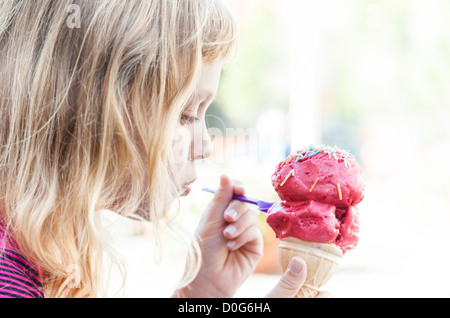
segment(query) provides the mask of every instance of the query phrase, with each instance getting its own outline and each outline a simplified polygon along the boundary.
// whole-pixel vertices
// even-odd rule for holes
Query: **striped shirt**
[[[4,238],[4,234],[0,226],[0,298],[43,298],[44,296],[43,290],[39,273],[37,267],[31,264],[18,252],[13,243],[10,243]]]

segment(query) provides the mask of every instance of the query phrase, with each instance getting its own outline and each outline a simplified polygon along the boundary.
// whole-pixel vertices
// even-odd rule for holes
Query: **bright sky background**
[[[316,142],[339,146],[355,153],[363,169],[367,185],[365,201],[360,205],[361,235],[359,246],[346,254],[341,266],[326,288],[338,297],[449,297],[450,233],[450,170],[448,166],[450,155],[450,2],[445,0],[317,0],[313,1],[285,0],[226,0],[239,20],[242,40],[240,53],[235,63],[224,73],[217,102],[211,110],[210,128],[228,128],[228,133],[215,139],[216,157],[198,166],[198,179],[189,197],[182,200],[180,222],[192,232],[211,195],[200,192],[202,187],[216,187],[222,172],[245,183],[249,195],[269,201],[277,198],[269,181],[273,167],[285,157],[288,152]],[[153,264],[150,249],[147,254],[140,252],[151,238],[132,226],[117,243],[123,245],[132,269],[126,295],[165,297],[176,282],[173,273],[183,269],[182,255],[171,242],[160,266]],[[236,296],[263,297],[279,278],[279,272],[256,273]],[[268,245],[274,240],[261,215],[261,227]],[[225,141],[244,135],[239,141],[244,148],[240,150]],[[276,259],[276,250],[267,252],[267,258]],[[250,148],[245,149],[245,141],[254,140]],[[143,278],[140,271],[149,272]]]

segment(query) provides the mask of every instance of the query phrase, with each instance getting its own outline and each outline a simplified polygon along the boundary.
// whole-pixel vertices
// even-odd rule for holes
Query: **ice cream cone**
[[[343,253],[341,249],[335,245],[303,241],[299,239],[291,237],[288,237],[281,240],[279,246],[279,262],[283,272],[285,272],[291,259],[295,256],[301,257],[307,263],[307,275],[306,280],[303,286],[299,291],[296,297],[299,298],[313,298],[317,296],[321,287],[333,276],[338,266]]]

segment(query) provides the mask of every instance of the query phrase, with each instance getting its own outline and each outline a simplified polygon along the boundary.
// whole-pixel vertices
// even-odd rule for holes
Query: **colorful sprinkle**
[[[316,185],[319,179],[318,177],[312,186],[309,191],[311,193]]]
[[[342,194],[341,190],[340,185],[338,182],[336,185],[339,197],[339,200],[342,200]]]
[[[290,156],[287,158],[281,163],[280,168],[281,168],[285,165],[287,161],[290,157]]]
[[[319,153],[321,151],[318,150],[314,152],[308,154],[308,157],[311,157]]]
[[[280,163],[279,168],[281,168],[291,159],[295,158],[296,163],[305,161],[317,155],[322,153],[327,154],[329,159],[332,159],[332,155],[335,160],[340,161],[340,159],[344,159],[342,160],[347,169],[351,166],[351,162],[358,166],[358,164],[355,160],[355,156],[348,151],[340,149],[336,146],[332,147],[323,145],[314,145],[312,144],[300,150],[298,150],[293,153],[287,158],[282,162]]]
[[[280,185],[281,188],[287,181],[290,177],[294,175],[294,169],[292,169],[288,174],[284,180]]]

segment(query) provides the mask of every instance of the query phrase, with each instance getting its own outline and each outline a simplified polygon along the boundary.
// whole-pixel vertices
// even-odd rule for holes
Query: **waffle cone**
[[[297,298],[313,298],[317,296],[321,287],[333,276],[339,264],[339,262],[343,254],[340,248],[332,244],[327,244],[304,241],[293,237],[288,237],[281,240],[279,246],[279,261],[282,271],[285,272],[291,259],[295,256],[299,256],[306,262],[307,268],[307,276],[303,286],[296,295]]]

